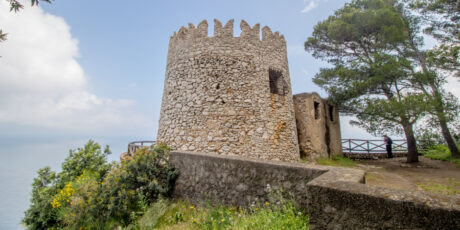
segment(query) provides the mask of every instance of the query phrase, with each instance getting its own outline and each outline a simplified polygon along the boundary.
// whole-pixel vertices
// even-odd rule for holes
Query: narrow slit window
[[[321,103],[314,101],[314,107],[315,119],[319,119],[319,104]]]
[[[333,111],[334,107],[333,106],[329,106],[329,115],[330,121],[334,121],[333,115]]]
[[[269,69],[269,75],[270,89],[270,93],[279,95],[284,96],[287,94],[287,87],[286,83],[283,78],[282,72],[277,70],[271,69]]]

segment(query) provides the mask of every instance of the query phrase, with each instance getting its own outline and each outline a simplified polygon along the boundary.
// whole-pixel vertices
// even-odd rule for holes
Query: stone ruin
[[[293,96],[288,67],[286,43],[284,36],[266,26],[262,28],[262,39],[260,35],[260,24],[251,27],[245,20],[241,21],[241,36],[236,38],[233,34],[234,21],[230,20],[224,26],[218,20],[214,20],[214,36],[208,36],[208,22],[204,20],[196,26],[190,23],[187,28],[183,27],[170,38],[165,79],[157,141],[167,143],[173,149],[194,152],[241,156],[260,159],[294,162],[303,157],[310,159],[342,154],[339,119],[338,110],[316,94],[301,94]]]

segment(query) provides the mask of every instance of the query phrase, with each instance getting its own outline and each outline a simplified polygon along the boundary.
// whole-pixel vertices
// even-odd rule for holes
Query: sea
[[[104,146],[109,144],[112,153],[108,158],[109,161],[119,161],[120,154],[127,151],[127,146],[129,142],[137,140],[148,140],[148,138],[142,137],[135,138],[131,137],[42,137],[19,138],[13,137],[0,137],[0,230],[7,230],[26,229],[20,222],[24,215],[24,211],[28,208],[29,204],[31,189],[31,185],[38,169],[48,166],[54,171],[59,171],[63,161],[68,155],[70,149],[75,149],[79,147],[83,147],[86,142],[91,139]]]

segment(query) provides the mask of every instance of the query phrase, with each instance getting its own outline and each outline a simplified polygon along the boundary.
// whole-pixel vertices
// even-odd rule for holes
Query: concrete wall
[[[208,36],[208,24],[205,20],[196,27],[190,23],[188,28],[183,27],[171,37],[169,46],[166,73],[157,140],[166,143],[176,150],[243,156],[253,158],[286,161],[297,161],[299,157],[294,111],[287,58],[286,43],[283,36],[273,32],[267,27],[262,28],[262,39],[260,39],[259,23],[251,27],[243,20],[240,25],[242,31],[240,37],[233,37],[233,19],[224,26],[215,19],[214,24],[214,36]],[[271,83],[277,90],[270,88],[270,72],[282,77]]]
[[[245,206],[256,200],[265,200],[267,194],[266,189],[267,183],[276,188],[282,188],[286,192],[292,194],[299,205],[309,213],[310,229],[460,229],[460,197],[437,195],[421,192],[414,192],[391,189],[381,188],[364,184],[364,171],[360,170],[334,167],[317,166],[294,163],[275,162],[237,157],[224,156],[212,154],[202,154],[183,152],[171,152],[170,159],[180,173],[175,185],[174,196],[180,198],[189,199],[193,202],[201,202],[215,198],[224,204]]]
[[[293,96],[294,100],[295,113],[298,137],[301,158],[302,157],[312,160],[322,157],[328,157],[334,155],[343,155],[342,150],[340,129],[339,116],[338,110],[327,102],[327,100],[323,99],[316,93],[301,93]]]

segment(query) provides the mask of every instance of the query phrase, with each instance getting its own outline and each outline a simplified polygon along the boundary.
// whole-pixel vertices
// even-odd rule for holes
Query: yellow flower
[[[265,202],[265,205],[269,205],[269,202]]]
[[[192,204],[192,206],[190,206],[190,209],[194,209],[195,208]]]
[[[222,219],[221,221],[222,223],[225,222],[225,219]]]

